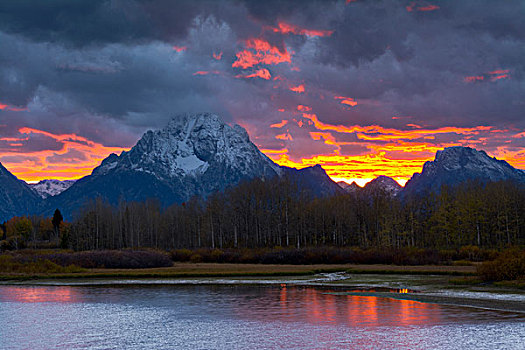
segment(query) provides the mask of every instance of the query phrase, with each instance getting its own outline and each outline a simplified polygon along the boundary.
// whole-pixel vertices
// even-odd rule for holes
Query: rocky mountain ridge
[[[466,181],[494,182],[504,180],[511,180],[520,183],[525,184],[525,172],[519,169],[513,167],[505,161],[488,156],[485,151],[481,151],[468,147],[455,146],[449,147],[437,152],[434,161],[429,161],[424,164],[421,173],[415,173],[412,177],[406,184],[403,190],[400,194],[404,197],[411,195],[422,194],[432,192],[438,192],[443,185],[455,186]]]
[[[57,195],[68,189],[72,185],[75,183],[75,180],[63,180],[49,179],[45,179],[33,184],[28,184],[30,188],[34,191],[43,199]]]

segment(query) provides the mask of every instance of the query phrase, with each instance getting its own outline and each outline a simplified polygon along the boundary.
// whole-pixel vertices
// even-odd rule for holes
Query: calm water
[[[0,286],[0,349],[7,349],[240,349],[336,349],[340,348],[397,349],[525,349],[525,318],[519,314],[425,303],[370,296],[326,294],[331,290],[316,287],[254,286],[172,285],[127,287],[109,286]]]

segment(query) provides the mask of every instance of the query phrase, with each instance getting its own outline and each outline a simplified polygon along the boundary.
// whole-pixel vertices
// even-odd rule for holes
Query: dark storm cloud
[[[162,127],[174,115],[184,112],[214,111],[230,122],[237,122],[247,127],[253,140],[262,147],[286,147],[295,154],[313,155],[317,152],[329,152],[336,147],[311,138],[308,132],[316,130],[289,126],[294,141],[275,139],[283,130],[268,129],[271,123],[302,118],[297,105],[309,106],[322,122],[338,125],[380,125],[386,128],[410,129],[412,124],[426,127],[490,125],[502,129],[524,130],[523,97],[525,93],[525,32],[522,1],[358,1],[347,3],[343,1],[101,1],[0,1],[0,104],[29,109],[25,111],[0,110],[0,138],[12,135],[25,126],[60,134],[73,133],[107,146],[131,147],[146,129]],[[291,56],[291,60],[275,64],[256,62],[248,68],[231,67],[244,49],[259,55],[245,41],[254,38]],[[263,68],[271,75],[270,79],[246,78]],[[344,145],[343,152],[363,153],[363,145]],[[329,31],[330,35],[301,35],[301,29]],[[339,97],[355,99],[357,106],[344,105]],[[353,135],[336,135],[342,141],[357,141]],[[278,26],[284,23],[297,30],[284,32]],[[291,87],[301,85],[306,89],[303,93],[291,91]]]
[[[364,1],[350,4],[343,9],[342,19],[334,23],[334,34],[324,41],[323,49],[319,51],[319,56],[323,62],[333,63],[343,67],[354,66],[365,63],[377,58],[385,53],[387,49],[394,53],[398,60],[404,60],[411,56],[412,51],[405,41],[410,30],[415,27],[415,20],[398,1]]]
[[[36,41],[49,42],[59,42],[75,46],[112,43],[129,43],[163,38],[172,40],[184,36],[191,22],[205,4],[189,1],[176,2],[178,11],[165,12],[166,2],[156,4],[151,1],[97,0],[90,1],[76,0],[58,0],[40,1],[22,0],[12,1],[6,0],[0,2],[0,29],[12,33],[20,33]],[[167,21],[167,16],[171,16],[171,21]]]

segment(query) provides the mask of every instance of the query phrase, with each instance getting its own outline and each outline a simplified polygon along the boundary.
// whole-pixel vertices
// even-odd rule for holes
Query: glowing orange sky
[[[349,126],[332,125],[320,122],[315,114],[300,113],[298,117],[291,121],[284,119],[279,123],[272,124],[269,128],[280,129],[285,132],[277,134],[275,138],[287,142],[293,142],[293,130],[289,127],[293,125],[298,128],[309,126],[319,129],[308,133],[313,141],[321,142],[334,147],[334,152],[299,158],[291,157],[287,148],[277,149],[262,149],[262,151],[278,164],[299,168],[320,164],[335,181],[357,182],[360,186],[380,175],[391,176],[403,185],[415,172],[420,172],[424,162],[433,159],[435,152],[446,146],[461,145],[470,145],[475,146],[477,141],[473,139],[460,139],[456,142],[437,146],[433,144],[422,142],[427,136],[443,133],[468,136],[473,135],[483,139],[482,135],[491,134],[495,137],[501,135],[500,131],[489,127],[461,128],[447,127],[432,129],[420,129],[408,130],[386,129],[379,126]],[[27,181],[36,181],[47,178],[66,179],[77,179],[91,173],[92,169],[111,153],[120,153],[128,148],[106,147],[74,134],[57,135],[36,129],[20,128],[20,138],[0,139],[9,142],[13,145],[13,151],[0,153],[0,157],[8,160],[2,163],[18,177]],[[49,137],[63,144],[63,148],[58,151],[47,150],[21,155],[28,158],[23,162],[9,162],[9,156],[16,154],[17,145],[28,138],[38,134]],[[339,136],[352,133],[358,136],[358,143],[366,145],[370,151],[365,154],[355,155],[340,154],[341,147],[351,142],[338,141]],[[493,155],[506,160],[515,167],[525,168],[525,151],[511,151],[502,146]],[[69,159],[67,155],[73,151],[78,152],[86,157]],[[525,133],[521,132],[512,136],[518,138],[525,137]],[[58,157],[59,161],[49,162],[49,157]],[[382,144],[374,144],[378,140],[382,140]],[[60,156],[65,156],[62,162]]]
[[[17,177],[28,182],[33,182],[45,179],[57,179],[61,180],[72,179],[77,179],[90,174],[93,169],[100,164],[102,160],[112,153],[119,153],[129,148],[113,147],[107,147],[74,134],[65,134],[59,135],[35,129],[27,128],[19,129],[20,137],[14,138],[0,138],[0,141],[8,141],[12,147],[11,152],[0,152],[0,159],[3,159],[2,164]],[[22,142],[28,141],[30,137],[36,135],[41,135],[55,140],[62,145],[62,149],[57,151],[51,150],[46,150],[29,153],[19,153],[18,147],[22,146]],[[9,161],[12,156],[25,157],[24,162],[14,161]]]
[[[328,124],[320,121],[315,113],[303,113],[312,109],[308,106],[298,105],[296,111],[289,111],[295,117],[291,120],[283,119],[278,123],[270,124],[271,128],[280,129],[287,132],[277,134],[275,138],[285,143],[281,149],[262,149],[270,158],[280,165],[300,168],[320,164],[334,181],[356,182],[361,186],[380,175],[391,176],[403,186],[415,172],[420,172],[424,162],[433,160],[437,151],[450,146],[467,146],[482,149],[488,140],[502,140],[503,146],[498,147],[496,151],[488,154],[505,160],[517,168],[525,168],[525,150],[512,151],[504,146],[506,137],[519,138],[525,137],[524,132],[497,129],[489,126],[480,126],[468,128],[452,127],[426,128],[413,124],[407,124],[413,129],[405,130],[382,127],[378,125],[363,126],[355,125],[349,126]],[[332,153],[320,154],[309,157],[291,157],[287,143],[294,140],[294,131],[292,124],[296,130],[307,127],[318,131],[309,131],[310,139],[332,146]],[[346,145],[366,146],[368,152],[356,155],[341,154],[341,147]],[[455,141],[434,143],[435,138],[441,136],[450,137]],[[358,141],[351,142],[337,140],[346,135],[354,135]],[[348,99],[344,97],[335,100]]]

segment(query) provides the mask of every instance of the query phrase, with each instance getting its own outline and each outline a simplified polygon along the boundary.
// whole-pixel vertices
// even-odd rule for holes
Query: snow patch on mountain
[[[216,168],[218,164],[230,171],[237,172],[242,176],[253,177],[260,175],[281,174],[281,168],[259,151],[255,145],[250,141],[247,131],[238,125],[231,126],[223,122],[217,115],[208,113],[186,114],[173,118],[166,127],[160,130],[146,132],[136,145],[128,152],[123,152],[120,156],[112,155],[93,171],[93,175],[102,175],[123,169],[145,172],[155,175],[159,180],[171,180],[189,177],[198,178]]]
[[[402,196],[416,193],[433,192],[438,192],[443,184],[454,186],[466,181],[473,180],[479,181],[485,183],[506,180],[510,180],[525,184],[525,172],[513,167],[505,161],[490,156],[484,151],[479,151],[469,147],[453,146],[437,152],[434,161],[428,161],[424,165],[421,173],[415,173],[405,186]]]
[[[38,194],[41,198],[45,199],[52,196],[56,196],[66,190],[74,184],[76,180],[66,180],[62,181],[53,179],[46,179],[34,184],[28,184],[31,189]]]

